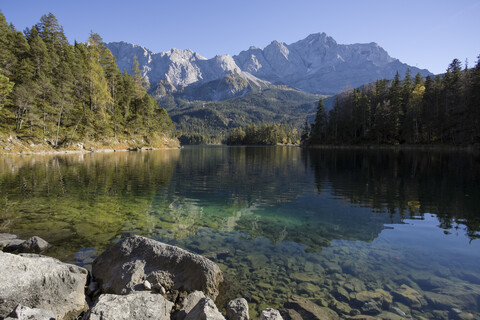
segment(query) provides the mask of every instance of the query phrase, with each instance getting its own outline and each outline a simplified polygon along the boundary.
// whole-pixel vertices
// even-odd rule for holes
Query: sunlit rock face
[[[228,75],[235,74],[254,86],[265,85],[269,83],[287,85],[299,90],[310,93],[332,94],[383,78],[392,79],[398,71],[402,77],[410,67],[412,75],[419,73],[423,76],[429,75],[430,71],[410,66],[389,56],[387,52],[376,43],[343,45],[324,33],[317,33],[291,44],[273,41],[263,49],[253,46],[235,56],[220,55],[207,59],[189,49],[183,50],[173,48],[168,52],[154,53],[146,48],[124,42],[114,42],[105,44],[113,53],[121,70],[131,71],[135,55],[143,75],[153,87],[161,81],[169,83],[177,89],[193,85],[197,86],[214,81],[222,80]],[[210,94],[214,100],[242,94],[242,91],[223,93],[218,91]],[[205,90],[198,93],[205,97]]]

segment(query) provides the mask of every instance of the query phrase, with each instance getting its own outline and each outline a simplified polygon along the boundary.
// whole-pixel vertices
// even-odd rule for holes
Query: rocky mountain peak
[[[429,75],[428,71],[409,66],[389,56],[387,52],[375,42],[364,44],[353,44],[347,45],[339,44],[331,37],[324,33],[316,33],[291,44],[278,41],[273,41],[263,49],[253,46],[235,56],[225,55],[218,55],[208,60],[190,49],[182,50],[174,48],[169,51],[161,53],[154,53],[143,47],[121,42],[110,43],[106,44],[116,58],[120,69],[130,71],[133,63],[133,56],[137,56],[141,68],[153,86],[161,81],[170,83],[175,87],[183,87],[191,85],[198,85],[223,79],[227,74],[237,74],[243,79],[248,79],[249,83],[255,83],[263,85],[267,82],[286,85],[305,92],[314,93],[330,94],[337,93],[347,87],[356,87],[383,78],[392,79],[398,71],[402,75],[409,67],[413,75],[419,72],[424,76]],[[224,96],[217,92],[215,96]]]

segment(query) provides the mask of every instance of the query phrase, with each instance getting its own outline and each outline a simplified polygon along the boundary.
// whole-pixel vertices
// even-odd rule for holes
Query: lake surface
[[[404,317],[434,319],[480,319],[480,159],[468,153],[377,150],[304,150],[294,147],[188,147],[178,150],[81,154],[48,156],[0,156],[0,231],[27,237],[38,235],[54,245],[46,254],[89,268],[94,258],[107,247],[122,237],[138,234],[176,245],[208,257],[217,263],[225,273],[227,281],[218,304],[223,305],[231,298],[242,296],[249,302],[252,316],[267,307],[281,307],[292,295],[307,298],[319,306],[331,308],[343,318],[361,313],[395,320],[404,313]]]

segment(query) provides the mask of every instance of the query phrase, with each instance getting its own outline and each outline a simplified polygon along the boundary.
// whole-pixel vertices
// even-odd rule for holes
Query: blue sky
[[[419,0],[413,1],[367,0],[363,1],[277,0],[244,0],[240,1],[222,0],[187,1],[183,0],[116,1],[106,0],[84,0],[80,1],[66,0],[0,0],[0,9],[6,17],[8,22],[12,22],[20,31],[37,23],[43,14],[51,12],[58,18],[70,42],[87,40],[90,30],[100,34],[105,42],[126,41],[144,46],[155,52],[166,51],[173,47],[181,49],[189,48],[208,58],[218,54],[236,54],[252,45],[264,47],[274,40],[282,41],[288,44],[304,38],[312,33],[325,32],[341,44],[376,42],[386,50],[391,56],[411,65],[428,69],[434,73],[443,73],[454,58],[460,59],[463,64],[467,58],[470,66],[476,64],[480,49],[480,0],[443,1]]]

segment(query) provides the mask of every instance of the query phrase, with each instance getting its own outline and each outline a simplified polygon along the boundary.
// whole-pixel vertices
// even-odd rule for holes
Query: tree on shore
[[[315,120],[308,140],[308,144],[403,144],[434,144],[467,145],[480,143],[480,55],[476,65],[473,69],[463,69],[459,60],[455,58],[447,69],[445,74],[434,77],[429,76],[424,79],[418,73],[412,81],[409,69],[402,80],[397,72],[393,80],[378,80],[374,83],[340,93],[335,98],[335,106],[326,116],[320,100]]]
[[[121,73],[111,52],[106,48],[100,35],[92,32],[86,43],[69,44],[62,28],[53,14],[49,13],[41,17],[39,23],[21,33],[12,25],[8,25],[4,16],[0,13],[0,132],[15,134],[17,137],[39,143],[47,142],[54,147],[67,146],[76,141],[127,138],[135,138],[151,141],[161,136],[170,136],[173,129],[173,123],[165,110],[158,107],[158,103],[147,93],[144,81],[138,68],[138,62],[132,76],[125,72]]]

